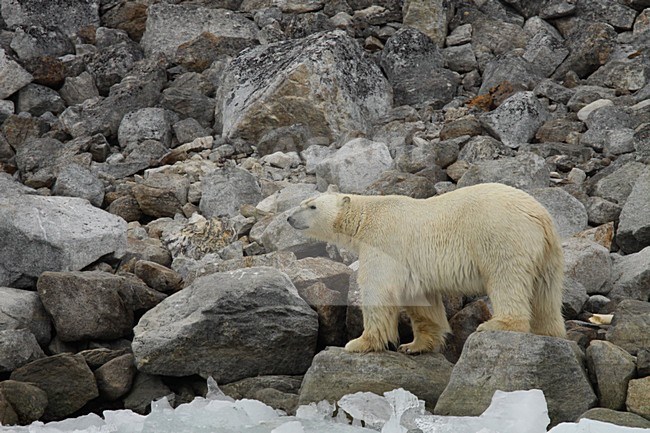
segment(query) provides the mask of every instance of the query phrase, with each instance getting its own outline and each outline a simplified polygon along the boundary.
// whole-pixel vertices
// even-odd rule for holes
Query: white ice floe
[[[488,409],[478,417],[432,416],[425,411],[424,402],[408,391],[397,389],[380,396],[366,391],[344,396],[336,405],[324,401],[299,407],[295,416],[289,416],[255,400],[235,400],[223,394],[214,381],[209,379],[207,398],[197,397],[191,403],[183,404],[174,409],[165,398],[152,403],[152,412],[145,417],[128,410],[104,411],[103,417],[93,414],[57,422],[44,423],[36,422],[28,426],[0,426],[0,433],[228,433],[353,433],[358,432],[405,433],[417,427],[424,433],[545,433],[549,422],[546,402],[541,390],[506,392],[496,391]],[[563,423],[551,429],[548,433],[630,433],[649,432],[643,429],[622,427],[591,420],[582,420],[578,423]]]

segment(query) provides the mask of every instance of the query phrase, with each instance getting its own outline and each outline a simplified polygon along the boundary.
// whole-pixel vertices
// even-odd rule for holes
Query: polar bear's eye
[[[309,208],[313,210],[317,209],[316,208],[316,206],[314,205],[310,205]]]

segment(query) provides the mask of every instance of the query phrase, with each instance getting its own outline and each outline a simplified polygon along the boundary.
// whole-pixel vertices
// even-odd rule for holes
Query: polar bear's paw
[[[362,353],[378,351],[382,351],[386,350],[386,345],[382,344],[377,341],[374,341],[362,335],[361,337],[352,340],[348,342],[345,346],[345,350],[349,352],[357,352]]]
[[[526,332],[530,332],[530,325],[528,320],[524,319],[517,319],[508,317],[506,318],[493,318],[483,323],[478,326],[477,331],[481,332],[484,331],[503,331]]]

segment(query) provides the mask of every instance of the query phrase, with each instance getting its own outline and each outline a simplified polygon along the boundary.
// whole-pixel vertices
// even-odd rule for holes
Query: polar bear
[[[305,200],[288,218],[289,225],[313,238],[336,244],[356,252],[359,257],[358,283],[360,287],[364,329],[360,337],[347,343],[346,350],[353,352],[382,351],[389,343],[398,344],[398,315],[404,309],[411,319],[414,337],[413,342],[399,346],[399,352],[418,353],[436,350],[444,345],[445,335],[450,332],[442,299],[442,295],[461,294],[466,295],[487,294],[493,304],[494,316],[479,326],[479,330],[508,330],[560,337],[565,337],[566,333],[561,311],[562,301],[564,261],[560,241],[551,217],[545,208],[526,192],[502,184],[488,183],[463,188],[426,199],[415,199],[404,196],[365,196],[339,193],[331,189],[316,197]]]

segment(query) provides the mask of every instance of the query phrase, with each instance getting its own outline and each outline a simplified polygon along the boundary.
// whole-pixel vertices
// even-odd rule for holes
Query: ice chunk
[[[392,409],[390,404],[386,398],[370,392],[357,392],[357,393],[345,395],[337,403],[339,407],[353,418],[353,420],[363,421],[367,427],[379,430],[388,420],[391,414]]]
[[[546,401],[541,390],[535,390],[506,392],[496,391],[488,408],[484,413],[477,417],[424,416],[416,419],[416,425],[425,433],[519,433],[523,432],[532,433],[546,433],[546,428],[550,422]]]
[[[299,406],[296,412],[296,417],[300,419],[320,420],[329,419],[333,416],[336,406],[324,400],[317,403],[311,403],[308,405],[303,405]]]
[[[233,402],[236,400],[224,394],[220,389],[216,381],[212,376],[209,376],[207,380],[207,385],[208,391],[205,398],[208,400],[221,400]]]
[[[582,419],[577,423],[562,423],[552,428],[548,433],[643,433],[648,433],[649,429],[639,428],[625,427],[599,421],[587,419]]]
[[[424,414],[424,402],[419,400],[415,395],[401,388],[397,389],[383,394],[391,407],[391,414],[389,419],[382,428],[381,433],[406,433],[408,429],[406,419],[410,414],[411,419],[415,416],[419,417]]]

